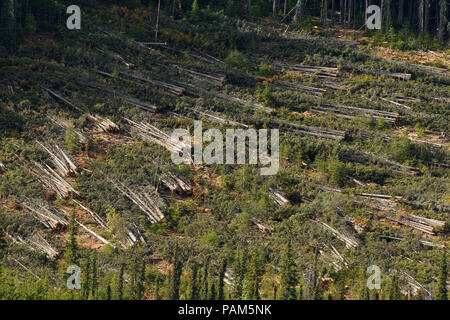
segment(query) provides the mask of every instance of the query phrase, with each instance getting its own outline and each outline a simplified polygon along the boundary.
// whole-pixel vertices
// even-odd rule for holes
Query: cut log
[[[96,233],[92,230],[90,229],[86,226],[77,220],[75,221],[85,230],[99,240],[105,244],[110,244],[110,242]]]
[[[269,195],[278,205],[282,207],[290,204],[289,200],[284,197],[280,191],[274,189],[270,189],[269,191]]]
[[[45,253],[48,257],[53,258],[58,255],[58,251],[51,246],[40,234],[36,233],[28,237],[24,238],[17,234],[6,233],[9,238],[16,244],[21,244],[27,246],[30,250],[35,251],[40,251]]]
[[[263,223],[259,220],[255,218],[252,218],[250,221],[263,233],[270,234],[273,230],[273,228]]]
[[[161,177],[161,180],[166,187],[172,192],[184,193],[188,194],[192,193],[192,186],[179,176],[176,174],[169,172]]]
[[[215,74],[208,74],[188,69],[183,68],[175,65],[174,67],[186,73],[193,78],[198,78],[206,80],[210,82],[212,81],[214,83],[219,86],[223,86],[226,82],[226,77],[225,75]]]
[[[298,64],[285,64],[277,62],[272,66],[278,71],[287,71],[293,73],[306,73],[313,74],[320,77],[329,77],[333,78],[337,77],[339,71],[338,68],[332,67],[321,67],[313,66]]]
[[[53,164],[61,175],[66,177],[75,175],[78,171],[78,169],[72,161],[62,149],[57,145],[55,145],[55,151],[52,151],[36,139],[37,144],[45,151],[49,154]]]
[[[120,75],[126,78],[139,81],[144,83],[148,83],[160,88],[164,89],[168,91],[172,94],[179,96],[181,96],[186,93],[186,89],[178,86],[161,81],[152,79],[137,75],[127,73],[119,72]]]
[[[140,138],[146,141],[149,141],[161,145],[169,151],[174,152],[181,153],[184,149],[190,147],[187,145],[185,145],[183,141],[178,141],[156,127],[144,122],[140,122],[138,123],[126,118],[124,118],[131,126],[132,131]]]
[[[23,207],[35,214],[40,221],[48,228],[55,230],[68,225],[68,221],[63,217],[62,217],[49,207],[41,202],[42,201],[29,199],[26,201],[22,202]]]
[[[126,95],[122,93],[102,86],[95,84],[87,84],[88,86],[108,93],[114,96],[114,98],[120,99],[128,104],[136,106],[145,111],[153,112],[157,112],[158,107],[149,103],[141,101],[133,97]]]
[[[160,208],[163,206],[163,201],[155,190],[149,186],[146,188],[140,188],[139,190],[133,189],[118,181],[113,180],[108,178],[108,179],[117,190],[127,197],[134,203],[144,212],[146,213],[149,219],[152,223],[156,223],[163,219],[164,216]],[[153,189],[151,190],[145,190],[147,189]]]
[[[50,95],[58,99],[68,105],[72,107],[81,112],[85,112],[82,109],[76,106],[70,101],[66,98],[64,97],[60,94],[55,91],[52,90],[48,88],[43,87],[43,89],[47,91]]]
[[[68,121],[64,119],[53,116],[48,116],[49,119],[54,123],[61,128],[66,130],[70,126],[69,121]],[[81,132],[75,128],[72,128],[73,132],[77,135],[79,143],[83,144],[87,142],[87,138]]]
[[[325,129],[295,124],[282,121],[272,121],[269,125],[274,128],[286,130],[302,135],[307,135],[322,138],[330,139],[339,141],[345,139],[345,132],[337,130]]]
[[[347,236],[341,233],[327,224],[321,221],[311,219],[311,221],[312,221],[331,231],[338,239],[345,243],[346,247],[350,249],[354,249],[358,247],[359,243]]]
[[[351,119],[358,115],[368,115],[373,117],[377,119],[382,119],[389,123],[394,123],[399,119],[399,114],[397,113],[388,112],[379,110],[362,108],[340,105],[323,104],[316,106],[311,106],[310,109],[311,112],[320,113],[326,113],[330,112],[335,114],[336,116]]]
[[[116,124],[110,120],[106,118],[104,118],[98,115],[88,114],[88,118],[95,122],[100,129],[106,132],[111,132],[115,133],[120,132],[120,127]]]
[[[89,209],[79,202],[77,200],[73,199],[73,201],[77,204],[84,210],[89,213],[92,217],[99,225],[105,229],[109,229],[108,228],[106,224],[101,217],[97,214],[93,212]]]
[[[41,163],[34,161],[35,168],[30,168],[29,171],[40,181],[41,181],[44,186],[54,191],[62,198],[67,198],[72,195],[79,196],[79,193],[66,181],[55,171],[45,163]]]

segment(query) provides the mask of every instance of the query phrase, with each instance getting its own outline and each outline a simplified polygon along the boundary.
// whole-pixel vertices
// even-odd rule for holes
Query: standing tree
[[[438,284],[438,291],[436,297],[437,300],[448,300],[447,280],[448,278],[448,266],[446,252],[446,248],[444,248],[442,255],[440,266],[440,270]]]
[[[191,300],[195,300],[199,298],[198,289],[197,277],[198,271],[198,266],[197,264],[194,260],[191,265],[190,275],[189,280],[189,288],[188,299]]]
[[[294,261],[292,249],[290,241],[289,241],[283,256],[281,260],[281,291],[280,295],[282,300],[295,300],[297,295],[296,291],[297,279],[297,273],[296,275],[297,267],[295,261]]]
[[[208,299],[209,292],[208,281],[208,273],[209,261],[209,257],[207,257],[204,265],[202,277],[201,290],[201,299],[206,300]]]
[[[92,263],[92,275],[91,292],[92,298],[95,299],[96,297],[96,293],[98,285],[97,274],[97,253],[95,250]]]
[[[391,281],[391,285],[389,289],[389,300],[401,300],[402,296],[400,287],[398,275],[394,274]]]
[[[445,44],[445,40],[447,31],[447,22],[448,24],[447,15],[448,5],[447,0],[439,0],[439,18],[438,35],[438,39],[441,44]]]
[[[252,300],[260,300],[260,295],[259,291],[260,287],[260,279],[261,271],[259,260],[259,255],[257,250],[255,249],[252,254],[249,263],[249,267],[245,277],[245,287],[244,298]]]
[[[84,300],[88,300],[89,299],[90,287],[90,272],[91,268],[90,263],[90,256],[88,255],[86,259],[85,266],[85,274],[83,284],[83,290],[82,295]]]
[[[218,291],[217,295],[217,299],[220,300],[224,300],[225,296],[224,291],[224,281],[227,264],[227,259],[224,259],[221,265],[219,272],[218,288],[217,291]]]
[[[297,0],[296,6],[295,9],[294,21],[300,23],[302,22],[303,14],[303,12],[304,0]]]
[[[182,272],[182,264],[178,257],[176,256],[175,258],[173,270],[171,274],[169,293],[169,299],[172,300],[179,300],[180,294],[180,279]]]
[[[118,282],[118,300],[122,300],[123,298],[123,292],[124,274],[125,265],[123,262],[120,267],[119,277]]]
[[[241,249],[237,249],[234,260],[233,268],[233,272],[235,276],[235,282],[233,295],[235,299],[240,299],[242,298],[243,288],[243,283],[245,275],[245,271],[247,267],[246,253],[245,251]]]
[[[75,210],[72,210],[71,213],[68,226],[69,234],[68,240],[66,241],[65,258],[67,264],[77,264],[79,261],[79,257],[78,246],[75,237],[77,231],[76,222]]]

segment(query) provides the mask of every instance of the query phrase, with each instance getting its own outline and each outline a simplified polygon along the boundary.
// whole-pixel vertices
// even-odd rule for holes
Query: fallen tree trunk
[[[192,193],[192,186],[189,184],[183,179],[177,175],[169,172],[161,177],[161,180],[166,187],[172,192],[186,193],[188,194]]]
[[[129,119],[124,118],[131,126],[131,127],[141,139],[155,143],[160,145],[167,149],[168,151],[180,153],[188,146],[181,141],[176,140],[156,127],[151,125],[147,123],[141,122],[137,123]]]
[[[290,204],[289,200],[284,197],[279,191],[272,189],[269,190],[269,195],[278,205],[282,207]]]
[[[34,161],[34,165],[38,168],[37,169],[31,168],[30,171],[36,178],[42,182],[44,186],[54,191],[62,198],[67,198],[72,195],[79,196],[79,193],[66,181],[56,172],[46,164],[42,164]]]
[[[114,96],[114,98],[120,99],[127,103],[138,107],[143,110],[151,112],[156,112],[158,109],[158,107],[149,103],[145,102],[143,102],[135,98],[116,91],[99,85],[93,84],[87,84],[88,86],[108,93]]]
[[[50,155],[52,162],[58,171],[62,176],[74,176],[78,171],[77,167],[67,155],[57,144],[55,147],[56,151],[51,151],[40,142],[37,139],[36,141],[39,145],[44,150]]]
[[[355,116],[363,114],[364,115],[369,115],[377,119],[382,119],[387,122],[392,124],[396,122],[399,118],[399,114],[397,113],[388,112],[379,110],[362,108],[340,105],[323,104],[316,106],[311,106],[310,108],[311,112],[322,113],[332,112],[337,116],[344,117],[352,120]]]
[[[329,230],[340,240],[345,243],[346,247],[350,249],[354,249],[358,247],[359,243],[354,240],[345,235],[344,235],[338,231],[327,224],[321,221],[311,219],[311,221],[315,222]]]
[[[48,206],[41,204],[36,200],[29,200],[21,204],[31,212],[35,214],[42,223],[48,228],[55,230],[68,225],[68,221],[63,217],[61,217],[55,213],[51,211],[51,210]]]
[[[109,229],[108,228],[106,224],[101,217],[97,214],[93,212],[89,209],[79,202],[77,200],[73,199],[73,201],[77,204],[84,210],[89,213],[92,217],[99,225],[105,229]]]
[[[273,121],[274,125],[274,128],[282,128],[283,130],[287,130],[303,135],[308,135],[316,137],[330,139],[339,141],[345,139],[345,132],[336,130],[325,129],[314,127],[312,127],[290,123],[278,121]]]
[[[142,211],[146,213],[149,219],[152,223],[156,223],[163,219],[164,216],[160,209],[163,203],[163,201],[155,190],[152,191],[153,195],[153,200],[142,188],[139,190],[134,190],[120,182],[108,179],[117,190],[127,197],[141,209]]]
[[[111,132],[115,133],[120,132],[120,127],[116,124],[110,120],[106,118],[104,118],[98,115],[88,114],[88,118],[95,122],[100,129],[106,132]]]
[[[110,242],[96,233],[92,230],[87,227],[77,220],[76,222],[85,230],[99,240],[105,244],[110,244]]]

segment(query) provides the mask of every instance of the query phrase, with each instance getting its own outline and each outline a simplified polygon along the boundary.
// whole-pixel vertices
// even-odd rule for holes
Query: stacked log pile
[[[124,118],[131,126],[132,130],[137,136],[146,141],[149,141],[161,145],[169,151],[174,152],[181,153],[186,146],[184,145],[182,141],[178,141],[156,127],[144,122],[140,122],[138,123],[126,118]]]
[[[330,112],[334,114],[339,117],[343,117],[347,119],[352,119],[359,115],[369,115],[377,119],[382,119],[387,122],[393,124],[398,120],[399,114],[397,113],[383,111],[379,110],[362,108],[340,105],[326,105],[311,106],[310,111],[314,113],[326,113]]]
[[[280,191],[274,189],[270,189],[269,191],[269,195],[275,202],[278,205],[282,207],[290,204],[289,200],[284,197]]]
[[[161,177],[161,180],[164,185],[172,192],[184,193],[188,194],[192,193],[192,186],[179,176],[176,174],[169,172]]]
[[[163,201],[160,197],[158,193],[154,189],[149,187],[145,188],[140,188],[140,190],[134,189],[118,181],[115,181],[110,179],[110,181],[115,188],[120,192],[127,197],[134,203],[144,212],[146,213],[149,219],[152,223],[156,223],[165,217],[159,208],[163,206]]]
[[[146,242],[139,230],[139,228],[133,222],[132,226],[133,228],[127,230],[127,236],[125,240],[121,243],[126,247],[130,247],[133,246],[137,244],[141,244],[145,245],[147,243]]]
[[[71,160],[63,150],[57,145],[55,145],[55,149],[51,150],[44,145],[40,142],[36,140],[37,144],[45,151],[48,153],[53,164],[60,175],[65,177],[74,176],[78,171],[77,167]]]
[[[50,208],[46,205],[36,200],[27,200],[22,203],[23,206],[31,212],[35,214],[40,221],[48,228],[55,230],[68,225],[68,222],[65,218],[60,216],[56,213]]]

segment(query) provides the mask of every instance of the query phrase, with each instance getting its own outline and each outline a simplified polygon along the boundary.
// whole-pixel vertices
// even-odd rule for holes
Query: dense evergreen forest
[[[150,0],[106,1],[0,0],[0,299],[205,300],[250,299],[329,300],[447,300],[449,285],[447,253],[450,218],[450,107],[449,11],[447,0],[216,0]],[[193,120],[202,120],[205,129],[280,129],[280,169],[275,176],[260,176],[260,165],[174,164],[170,152],[178,152],[179,143],[169,137],[173,129],[184,128],[193,135]],[[364,27],[366,6],[373,4],[382,7],[382,30],[368,30]],[[81,7],[81,30],[66,29],[66,8],[73,3]],[[81,289],[68,288],[69,266],[81,269]],[[381,269],[379,289],[367,286],[371,265]]]
[[[428,34],[438,38],[440,43],[444,44],[449,39],[450,26],[448,16],[448,0],[380,0],[376,1],[364,0],[259,0],[221,0],[215,1],[201,0],[197,1],[187,0],[162,0],[160,5],[166,13],[177,19],[185,17],[192,8],[207,8],[213,12],[221,11],[230,17],[251,18],[258,18],[272,16],[275,20],[288,21],[292,20],[300,23],[312,16],[318,16],[323,26],[337,22],[351,28],[361,28],[365,25],[366,8],[373,4],[380,6],[383,18],[383,28],[387,30],[391,28],[398,30],[403,28],[424,34]],[[15,45],[31,32],[49,30],[62,20],[65,7],[60,2],[53,0],[3,0],[0,9],[0,18],[1,38],[8,45]],[[124,4],[130,8],[134,8],[141,4],[156,6],[159,1],[141,1],[137,0],[121,1],[97,1],[103,4]],[[76,1],[81,5],[89,1]]]

